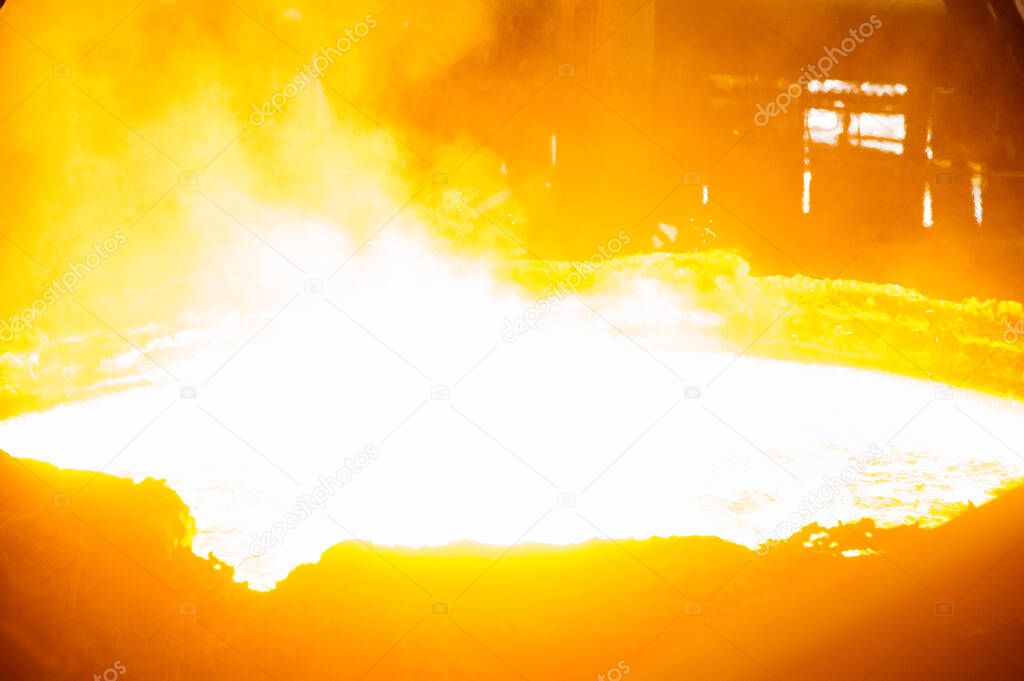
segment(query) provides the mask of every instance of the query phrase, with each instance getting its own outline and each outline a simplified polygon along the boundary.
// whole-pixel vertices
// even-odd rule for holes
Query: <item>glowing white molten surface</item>
[[[828,504],[815,506],[813,517],[826,525],[869,515],[889,524],[926,516],[945,502],[986,500],[989,490],[1022,474],[1022,404],[966,392],[947,394],[934,384],[866,371],[740,357],[708,350],[701,340],[715,321],[659,282],[637,278],[615,294],[565,299],[537,318],[536,327],[511,342],[502,337],[503,321],[524,315],[536,302],[494,281],[482,265],[436,256],[418,244],[384,234],[358,253],[320,292],[304,293],[294,272],[252,283],[265,298],[263,313],[207,329],[201,349],[166,365],[180,379],[0,422],[0,447],[15,455],[135,478],[164,477],[190,507],[200,529],[194,548],[239,566],[238,576],[264,588],[335,543],[357,537],[380,544],[437,545],[465,539],[504,545],[524,541],[567,543],[598,537],[711,534],[750,545],[797,528],[790,519],[810,494],[819,499],[827,476],[848,475]],[[340,488],[325,495],[319,484],[369,444],[379,454]],[[861,469],[847,461],[875,445],[882,455]],[[180,399],[181,386],[198,386],[196,399]],[[352,244],[338,243],[325,250],[352,252]],[[307,508],[306,517],[289,516],[298,505]]]

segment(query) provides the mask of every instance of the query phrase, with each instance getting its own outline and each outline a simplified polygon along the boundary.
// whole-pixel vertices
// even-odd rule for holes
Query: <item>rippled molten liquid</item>
[[[535,299],[494,277],[487,264],[441,254],[422,239],[383,235],[317,291],[274,296],[275,282],[265,282],[266,312],[251,319],[223,319],[202,330],[168,337],[153,346],[181,350],[168,367],[180,385],[155,372],[153,384],[0,423],[0,446],[17,455],[126,476],[165,478],[189,506],[199,526],[193,549],[239,566],[237,576],[265,589],[334,543],[353,539],[407,546],[441,545],[466,540],[503,545],[525,542],[572,543],[590,539],[702,534],[723,537],[752,547],[789,536],[813,521],[826,526],[867,516],[889,525],[906,521],[941,522],[956,504],[985,501],[993,490],[1021,476],[1021,403],[876,371],[737,356],[709,344],[723,318],[665,283],[640,258],[621,271],[611,287],[550,301],[541,315]],[[337,230],[313,229],[322,251],[348,248]],[[532,310],[534,323],[513,339],[503,328]]]

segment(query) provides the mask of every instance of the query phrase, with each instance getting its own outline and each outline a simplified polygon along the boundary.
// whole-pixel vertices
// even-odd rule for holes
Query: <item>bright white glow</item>
[[[810,170],[805,170],[803,173],[802,209],[803,214],[809,214],[811,206],[811,188],[812,174]]]
[[[973,173],[971,178],[974,218],[977,224],[980,225],[983,223],[983,198],[982,193],[983,177],[978,173]]]
[[[889,97],[902,96],[908,93],[908,87],[904,84],[900,83],[890,84],[882,84],[867,82],[862,82],[859,89],[861,93],[870,96]]]
[[[902,142],[896,142],[871,138],[863,138],[859,141],[861,147],[873,149],[880,151],[897,155],[901,155],[904,150],[904,146]]]
[[[842,123],[840,114],[832,109],[810,108],[806,110],[806,123],[810,138],[814,142],[831,146],[836,146],[842,130]]]
[[[895,154],[903,154],[906,135],[905,114],[896,113],[851,112],[846,129],[850,146],[869,148]],[[840,98],[832,104],[833,108],[811,107],[805,111],[806,136],[813,142],[830,146],[837,146],[844,127],[842,115],[847,103]],[[841,96],[862,94],[871,97],[892,97],[905,95],[909,89],[903,84],[880,84],[865,82],[859,85],[846,81],[831,79],[822,81],[810,81],[807,89],[812,93],[823,93]]]
[[[821,93],[837,95],[854,95],[861,94],[876,97],[893,97],[906,95],[909,89],[905,84],[899,83],[884,84],[868,82],[858,84],[847,81],[835,79],[813,80],[808,83],[807,88],[812,93]]]
[[[834,130],[839,124],[840,118],[838,113],[832,110],[816,108],[809,108],[807,114],[808,126],[810,130]]]
[[[835,94],[839,95],[844,94],[855,94],[857,91],[857,86],[850,82],[834,79],[829,79],[825,80],[813,80],[808,83],[808,90],[813,93],[818,93]]]
[[[864,137],[874,137],[886,140],[906,140],[906,126],[904,114],[888,114],[864,112],[860,114],[860,135]]]
[[[900,155],[904,152],[904,141],[906,137],[906,123],[904,114],[886,114],[865,112],[851,113],[847,129],[850,146],[858,146]]]
[[[702,204],[706,206],[709,201],[709,185],[702,185]]]
[[[933,215],[932,194],[930,184],[926,183],[924,191],[923,202],[922,225],[926,228],[930,228],[934,225]]]
[[[408,234],[384,231],[318,291],[306,293],[288,269],[240,258],[266,277],[251,279],[261,310],[205,329],[200,349],[168,355],[168,363],[186,385],[199,386],[195,399],[180,399],[180,386],[169,382],[0,422],[0,447],[14,454],[125,476],[165,478],[189,505],[200,529],[193,548],[201,556],[211,551],[239,568],[238,576],[265,587],[350,534],[382,544],[435,545],[465,539],[501,544],[528,541],[567,543],[598,537],[711,534],[752,546],[781,532],[808,494],[817,494],[874,443],[882,446],[879,460],[864,468],[813,518],[827,525],[868,515],[892,524],[953,501],[984,501],[990,489],[1024,473],[1012,450],[1023,451],[1022,404],[963,392],[951,402],[930,383],[875,372],[742,357],[716,350],[714,330],[721,320],[645,270],[623,275],[585,298],[547,298],[544,305],[497,281],[482,262],[443,256]],[[310,256],[333,265],[360,245],[313,226],[270,236],[282,250],[317,249]],[[369,444],[380,453],[298,522],[292,509]],[[281,539],[249,558],[255,539],[280,527]],[[502,330],[517,317],[528,321],[526,331],[511,339]]]

